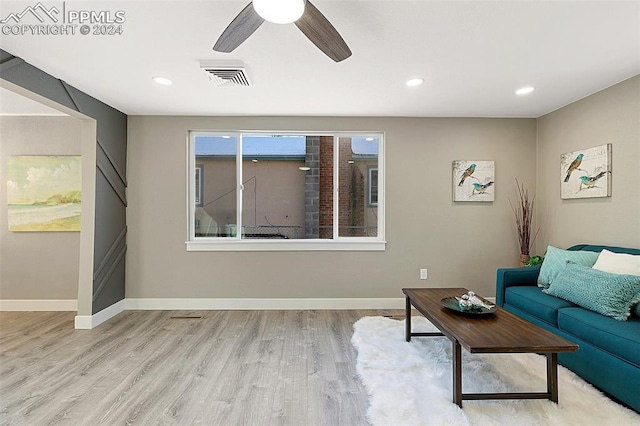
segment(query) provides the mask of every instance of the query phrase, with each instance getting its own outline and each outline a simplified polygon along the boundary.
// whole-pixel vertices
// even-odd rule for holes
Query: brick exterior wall
[[[305,166],[311,168],[306,172],[305,179],[305,233],[304,238],[309,239],[315,239],[319,238],[320,198],[320,137],[316,136],[306,136],[306,145]]]

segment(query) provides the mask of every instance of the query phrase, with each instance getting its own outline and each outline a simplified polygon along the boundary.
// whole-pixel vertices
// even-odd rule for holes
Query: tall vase
[[[530,255],[526,254],[520,254],[518,267],[523,267],[525,263],[529,261],[530,259]]]

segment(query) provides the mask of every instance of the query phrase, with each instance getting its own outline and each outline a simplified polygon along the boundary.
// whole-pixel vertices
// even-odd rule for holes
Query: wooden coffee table
[[[495,313],[487,315],[466,316],[452,311],[441,305],[441,300],[446,297],[459,296],[468,292],[466,288],[444,288],[434,289],[406,288],[402,292],[406,295],[406,340],[409,342],[413,336],[445,336],[453,342],[453,402],[462,408],[462,400],[509,399],[548,399],[556,403],[558,402],[557,357],[558,352],[574,352],[578,350],[577,345],[500,308]],[[470,353],[539,353],[547,356],[547,392],[497,393],[462,393],[462,346]],[[411,328],[411,309],[412,305],[432,323],[441,332],[425,333],[412,333]]]

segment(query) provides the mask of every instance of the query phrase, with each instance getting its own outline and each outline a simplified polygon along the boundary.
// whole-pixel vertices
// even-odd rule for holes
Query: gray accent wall
[[[0,50],[0,78],[96,120],[97,124],[96,151],[95,218],[92,306],[90,311],[94,314],[125,298],[125,281],[126,225],[126,170],[127,116],[119,111],[86,94],[16,57],[5,51]],[[84,167],[88,166],[85,161]]]
[[[402,298],[402,287],[431,287],[466,286],[488,296],[495,294],[495,268],[516,265],[519,255],[509,197],[515,196],[515,177],[525,184],[535,192],[536,119],[437,118],[233,117],[131,116],[129,120],[128,158],[133,167],[129,167],[129,206],[126,213],[129,230],[129,250],[127,254],[127,298]],[[184,245],[187,234],[187,132],[194,129],[290,130],[297,131],[384,131],[386,138],[386,238],[388,242],[386,252],[187,252]],[[453,203],[452,198],[452,160],[494,160],[496,167],[496,197],[494,203]],[[419,268],[429,268],[428,281],[419,280]]]
[[[0,192],[0,218],[4,218],[0,224],[0,294],[0,300],[76,300],[78,296],[78,287],[80,234],[76,232],[9,232],[7,224],[7,194],[5,190],[7,178],[5,165],[9,156],[22,155],[81,155],[81,122],[75,117],[53,117],[31,116],[22,117],[4,116],[0,118],[0,181],[4,188]]]
[[[539,118],[537,131],[538,137],[537,173],[538,203],[537,215],[542,225],[537,251],[543,252],[548,244],[562,248],[581,243],[624,246],[640,248],[640,76],[636,76]],[[603,198],[560,200],[560,156],[564,153],[605,144],[612,143],[612,197]]]

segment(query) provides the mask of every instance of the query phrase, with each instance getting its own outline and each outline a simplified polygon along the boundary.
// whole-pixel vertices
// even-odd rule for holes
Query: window
[[[202,165],[197,165],[195,169],[195,205],[198,206],[202,206]]]
[[[187,250],[384,250],[383,177],[383,139],[381,134],[343,134],[230,132],[192,132],[190,136],[190,177],[189,200],[190,220]]]
[[[368,168],[368,206],[378,206],[378,171],[377,167],[372,166]]]

